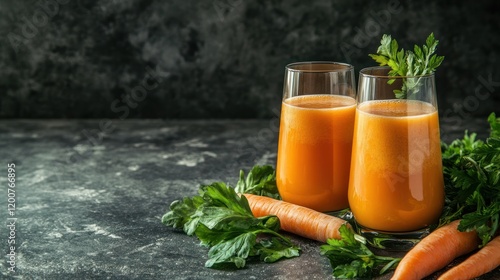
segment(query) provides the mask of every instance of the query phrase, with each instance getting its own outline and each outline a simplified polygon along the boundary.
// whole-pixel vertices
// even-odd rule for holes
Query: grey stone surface
[[[0,240],[2,256],[0,279],[10,278],[6,261],[8,228],[7,223],[7,163],[16,163],[16,185],[16,279],[330,279],[331,269],[327,259],[319,255],[319,243],[290,235],[302,249],[301,257],[272,264],[250,262],[247,268],[239,270],[219,270],[204,268],[208,249],[200,246],[198,240],[161,224],[160,219],[173,201],[196,193],[198,184],[222,181],[235,184],[240,169],[247,170],[256,164],[275,164],[277,141],[276,120],[209,121],[115,120],[105,126],[107,134],[101,138],[95,133],[100,126],[99,121],[29,120],[0,121],[0,156],[2,169],[0,179],[2,187],[0,194]],[[462,135],[464,128],[454,130],[444,125],[443,132],[449,138]],[[486,121],[468,121],[464,126],[485,133],[478,124]],[[499,269],[481,279],[499,279]]]
[[[316,1],[172,0],[1,0],[0,5],[0,118],[114,118],[118,117],[153,118],[272,118],[272,109],[279,106],[285,65],[292,62],[314,60],[330,60],[353,63],[356,72],[375,63],[367,55],[376,51],[383,33],[391,34],[407,49],[423,42],[432,31],[440,41],[438,52],[447,58],[437,73],[437,86],[442,112],[447,119],[457,115],[484,115],[500,107],[499,35],[500,19],[497,13],[500,4],[497,0],[474,1],[444,1],[434,0],[425,2],[393,0],[389,1]],[[151,69],[158,69],[156,79],[148,79]],[[147,85],[141,90],[145,77]]]

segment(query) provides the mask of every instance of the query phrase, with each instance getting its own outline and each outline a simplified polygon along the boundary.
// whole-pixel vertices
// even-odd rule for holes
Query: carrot
[[[470,252],[477,248],[479,243],[476,231],[470,232],[460,232],[457,228],[460,220],[456,220],[435,230],[423,239],[405,255],[397,267],[391,280],[400,279],[408,280],[415,279],[421,279],[442,268],[459,256]]]
[[[477,252],[458,265],[449,270],[440,276],[437,280],[445,280],[449,279],[453,280],[466,279],[472,279],[482,275],[493,270],[500,265],[500,236],[497,236]]]
[[[249,194],[244,194],[248,201],[253,214],[257,217],[272,215],[276,215],[280,219],[281,229],[288,232],[326,243],[326,240],[331,238],[340,239],[341,237],[339,231],[340,226],[347,223],[345,220],[332,216],[301,206],[267,197]]]

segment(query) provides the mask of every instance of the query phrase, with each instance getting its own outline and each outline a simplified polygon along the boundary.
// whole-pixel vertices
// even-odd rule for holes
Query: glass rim
[[[425,78],[434,76],[434,72],[427,74],[411,76],[393,76],[385,75],[369,74],[365,73],[365,72],[373,70],[382,70],[391,69],[391,67],[387,66],[374,66],[370,67],[366,67],[360,70],[359,74],[363,76],[363,77],[376,78],[396,79],[415,78]]]
[[[300,62],[296,62],[290,63],[285,66],[285,70],[293,72],[316,73],[320,73],[341,72],[347,72],[352,71],[354,70],[354,66],[350,64],[341,62],[327,61],[304,61]],[[341,66],[341,67],[333,69],[297,69],[292,67],[302,65],[306,65],[308,64],[310,65],[319,64]]]

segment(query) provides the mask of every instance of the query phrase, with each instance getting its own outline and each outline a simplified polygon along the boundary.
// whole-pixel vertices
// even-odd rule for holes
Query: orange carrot
[[[397,267],[391,280],[400,279],[408,280],[415,279],[421,279],[442,268],[459,256],[470,252],[477,248],[479,243],[476,231],[470,232],[460,232],[457,228],[460,221],[456,220],[431,232],[428,236],[423,239],[405,255]]]
[[[439,277],[438,280],[445,280],[449,279],[453,280],[466,279],[472,279],[479,276],[484,274],[493,270],[500,265],[500,236],[497,236],[477,252],[458,265],[449,270]]]
[[[340,239],[341,237],[339,231],[340,226],[347,223],[345,220],[332,216],[301,206],[267,197],[249,194],[244,194],[248,201],[253,214],[257,217],[272,215],[276,215],[280,219],[281,229],[288,232],[326,243],[326,240],[331,238]]]

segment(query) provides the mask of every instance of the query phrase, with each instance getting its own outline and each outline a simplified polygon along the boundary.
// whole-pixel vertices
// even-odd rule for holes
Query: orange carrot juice
[[[286,99],[282,104],[277,165],[277,185],[283,200],[323,212],[340,210],[348,207],[347,193],[349,174],[356,101],[353,97],[336,95],[302,95]]]
[[[351,209],[357,222],[361,225],[368,228],[381,231],[400,232],[411,231],[424,228],[437,221],[441,213],[444,201],[444,190],[438,116],[437,110],[430,104],[418,101],[398,100],[381,100],[379,101],[369,101],[359,104],[356,113],[350,182],[348,197]]]

